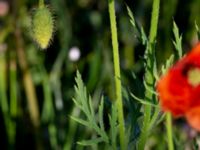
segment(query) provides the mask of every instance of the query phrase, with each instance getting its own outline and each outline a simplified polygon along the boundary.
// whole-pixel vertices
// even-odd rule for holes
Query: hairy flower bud
[[[49,9],[48,8],[44,6],[45,7],[40,7],[34,12],[32,20],[32,31],[33,37],[36,42],[42,49],[46,49],[48,47],[53,34],[54,24],[53,18],[51,13]]]

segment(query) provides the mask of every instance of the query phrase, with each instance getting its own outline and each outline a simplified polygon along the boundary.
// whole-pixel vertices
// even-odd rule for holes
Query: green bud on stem
[[[53,34],[54,24],[53,18],[51,13],[49,9],[45,6],[44,6],[36,9],[33,15],[32,22],[32,30],[33,38],[36,42],[42,49],[46,49],[48,47]]]

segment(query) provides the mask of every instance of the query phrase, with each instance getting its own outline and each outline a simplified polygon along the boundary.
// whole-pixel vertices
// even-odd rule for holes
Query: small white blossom
[[[74,61],[78,61],[80,57],[81,53],[80,54],[80,49],[78,47],[74,46],[75,47],[71,47],[68,54],[69,60]]]

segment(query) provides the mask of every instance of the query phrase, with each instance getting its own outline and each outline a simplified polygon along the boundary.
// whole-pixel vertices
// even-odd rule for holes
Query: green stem
[[[39,65],[41,66],[40,68],[43,80],[42,79],[42,84],[44,96],[44,102],[42,112],[42,121],[47,122],[52,122],[54,120],[55,114],[53,106],[53,102],[51,90],[49,77],[43,65]]]
[[[154,44],[156,39],[157,33],[157,27],[158,23],[159,11],[160,0],[154,0],[153,3],[153,9],[151,19],[151,26],[150,31],[149,40],[152,45],[153,42]]]
[[[3,52],[1,52],[0,55],[0,106],[4,119],[6,130],[8,137],[9,142],[10,142],[9,129],[9,122],[10,118],[9,111],[8,98],[6,92],[7,94],[7,84],[6,79],[7,81],[6,76],[7,78],[6,71],[6,54]]]
[[[116,24],[115,7],[114,0],[109,0],[109,12],[111,28],[112,41],[113,51],[114,66],[115,78],[116,98],[116,102],[118,113],[119,128],[120,144],[121,150],[126,150],[127,148],[127,144],[125,141],[125,134],[124,117],[123,111],[122,98],[121,82],[120,73],[119,55],[118,44],[117,29]]]
[[[16,119],[18,111],[17,96],[17,79],[16,62],[16,57],[14,53],[12,52],[14,51],[10,51],[10,58],[9,56],[10,61],[9,66],[10,64],[9,71],[9,76],[10,84],[9,88],[10,92],[10,114],[11,118],[12,118]],[[10,130],[10,136],[11,142],[13,145],[14,146],[15,139],[16,133],[16,124],[15,120],[11,119],[10,122],[10,127],[9,132]]]
[[[10,86],[10,113],[13,118],[17,117],[17,112],[18,114],[17,109],[17,77],[16,64],[16,60],[15,56],[16,58],[15,54],[12,53],[14,52],[10,52],[10,61],[9,66],[10,64],[9,70],[10,68],[9,72],[10,70],[9,74]]]
[[[1,110],[5,118],[6,117],[7,117],[9,109],[8,106],[9,108],[8,104],[8,100],[6,92],[7,87],[6,76],[6,55],[3,51],[1,54],[0,52],[0,73],[1,71],[0,76],[0,104]]]
[[[149,87],[147,88],[154,90],[154,85],[155,81],[153,73],[153,70],[155,58],[154,55],[155,55],[154,46],[157,34],[157,28],[158,22],[159,10],[160,0],[153,0],[153,4],[151,20],[151,24],[149,36],[149,42],[147,46],[146,53],[146,63],[145,80],[146,82]],[[145,105],[144,108],[144,116],[143,125],[141,133],[139,140],[138,147],[139,150],[144,150],[147,138],[148,138],[149,130],[149,123],[151,119],[151,117],[152,107],[149,105]],[[146,90],[145,93],[145,99],[147,100],[151,100],[155,97],[154,96],[149,90]]]
[[[44,96],[44,102],[42,112],[42,121],[46,122],[44,123],[49,123],[48,126],[49,135],[49,139],[51,146],[52,149],[56,149],[57,145],[57,140],[56,136],[57,132],[57,129],[54,123],[53,123],[55,116],[55,114],[53,106],[53,102],[52,95],[51,91],[50,82],[48,75],[43,65],[42,64],[40,69],[43,77],[42,83]]]
[[[25,91],[27,98],[27,103],[29,110],[31,120],[36,130],[38,129],[40,122],[39,114],[39,110],[35,87],[32,78],[31,73],[28,67],[28,64],[26,58],[24,47],[23,39],[21,33],[21,31],[19,27],[16,27],[15,31],[16,45],[17,46],[16,50],[19,63],[19,65],[23,73],[23,80]]]
[[[174,150],[173,143],[172,128],[172,118],[170,113],[168,112],[166,115],[166,127],[167,131],[168,145],[168,149],[170,150]]]
[[[39,8],[45,7],[43,6],[45,5],[44,0],[39,0]]]
[[[15,138],[15,129],[16,125],[14,121],[11,118],[9,110],[9,105],[8,101],[9,101],[6,93],[8,85],[7,82],[7,75],[8,75],[6,70],[7,64],[6,58],[6,54],[5,52],[1,52],[0,55],[0,108],[2,112],[3,117],[6,130],[6,135],[7,133],[8,139],[9,149],[13,149]]]
[[[57,141],[56,134],[57,136],[57,129],[55,124],[51,123],[48,125],[49,137],[49,138],[51,146],[52,149],[56,149],[58,144]]]
[[[75,134],[77,130],[78,125],[77,122],[73,121],[75,120],[70,119],[69,124],[69,128],[66,139],[63,150],[68,150],[72,149],[73,145],[73,141],[75,136]],[[73,116],[78,117],[80,114],[80,110],[74,107],[72,111],[71,116]]]

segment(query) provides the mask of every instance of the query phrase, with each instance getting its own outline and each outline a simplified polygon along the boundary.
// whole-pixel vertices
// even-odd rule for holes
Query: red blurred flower
[[[9,5],[7,1],[0,1],[0,17],[3,16],[7,15],[7,14],[9,10]]]
[[[159,94],[159,98],[161,105],[162,110],[166,112],[166,111],[171,112],[174,117],[179,117],[184,116],[192,127],[200,131],[200,43],[199,43],[188,54],[180,60],[171,68],[169,70],[160,80],[157,85],[157,91]]]

